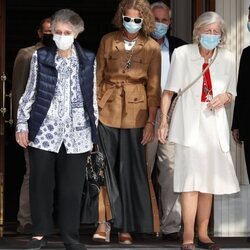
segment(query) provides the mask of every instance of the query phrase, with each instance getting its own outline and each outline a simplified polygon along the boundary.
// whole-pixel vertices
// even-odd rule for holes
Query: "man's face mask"
[[[53,40],[53,35],[51,34],[44,33],[41,40],[42,42],[45,46],[49,46],[52,45],[54,41]]]
[[[156,38],[154,39],[159,39],[163,38],[166,34],[168,30],[168,28],[169,26],[163,23],[159,22],[155,22],[155,28],[153,32],[151,33],[152,37]]]

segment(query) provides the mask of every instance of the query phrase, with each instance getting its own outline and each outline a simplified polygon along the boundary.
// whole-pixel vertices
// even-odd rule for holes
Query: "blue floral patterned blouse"
[[[84,101],[81,92],[78,74],[79,68],[79,64],[75,49],[73,49],[72,57],[67,58],[61,57],[57,54],[55,58],[55,62],[58,73],[58,78],[54,96],[47,114],[34,141],[29,143],[29,146],[44,150],[58,153],[63,142],[65,146],[67,153],[83,153],[91,150],[93,146],[91,138],[91,130],[88,116],[84,109]],[[28,124],[27,122],[30,116],[30,112],[36,96],[36,84],[38,64],[37,59],[37,51],[32,56],[30,73],[25,92],[24,93],[20,100],[17,116],[17,132],[28,131]],[[94,86],[93,90],[94,98],[94,114],[96,118],[96,126],[98,119],[98,110],[96,96],[96,89],[95,72],[93,72],[94,76]]]

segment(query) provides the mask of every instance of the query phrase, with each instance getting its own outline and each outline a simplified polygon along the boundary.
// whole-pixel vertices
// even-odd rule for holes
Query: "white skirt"
[[[204,193],[216,194],[218,195],[236,193],[240,190],[238,181],[230,152],[225,153],[221,150],[215,122],[215,117],[212,112],[206,108],[207,103],[203,103],[201,114],[199,131],[196,144],[190,148],[176,143],[174,179],[174,192],[183,192],[198,191]]]

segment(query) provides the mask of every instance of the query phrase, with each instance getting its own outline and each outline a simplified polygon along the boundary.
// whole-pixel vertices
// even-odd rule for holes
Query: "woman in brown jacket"
[[[111,222],[113,227],[119,229],[119,243],[124,244],[132,244],[131,232],[140,232],[149,233],[153,231],[152,211],[145,163],[144,145],[153,139],[156,110],[160,102],[160,80],[161,58],[159,45],[149,35],[154,29],[154,18],[151,12],[149,4],[146,0],[122,0],[119,5],[113,21],[115,25],[119,30],[105,35],[101,40],[97,55],[97,80],[99,115],[100,115],[98,127],[102,150],[107,158],[106,178],[108,195],[111,206],[112,218]],[[94,240],[109,242],[110,224],[107,217],[103,218],[99,216],[99,225],[93,237]]]

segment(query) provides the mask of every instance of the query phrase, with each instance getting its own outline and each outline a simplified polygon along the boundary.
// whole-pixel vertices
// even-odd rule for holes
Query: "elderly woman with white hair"
[[[213,194],[220,195],[239,192],[239,186],[229,148],[229,127],[225,108],[232,100],[236,94],[236,69],[234,57],[227,49],[223,48],[226,40],[226,32],[224,20],[216,12],[204,12],[197,20],[194,25],[193,36],[193,44],[185,45],[176,49],[173,54],[168,77],[161,103],[161,119],[157,137],[162,143],[166,143],[166,138],[176,144],[174,179],[174,191],[181,193],[181,203],[184,228],[182,249],[188,250],[195,249],[194,239],[195,221],[197,225],[198,241],[198,247],[215,250],[220,249],[208,235],[208,225],[211,212]],[[184,89],[192,82],[195,82],[178,99],[170,124],[168,124],[167,119],[171,99],[174,93]]]
[[[84,182],[85,170],[84,166],[89,152],[98,141],[96,128],[98,117],[94,71],[95,56],[92,52],[82,49],[75,40],[80,32],[84,31],[84,23],[80,16],[72,10],[62,9],[55,13],[52,19],[52,30],[54,43],[52,46],[39,49],[33,54],[27,87],[19,103],[16,136],[17,143],[24,148],[28,148],[30,160],[30,192],[31,212],[33,228],[33,238],[24,249],[39,249],[46,245],[46,236],[53,232],[53,217],[54,190],[56,187],[56,202],[58,210],[58,225],[66,250],[79,250],[86,249],[84,245],[80,243],[79,234],[81,201]]]

